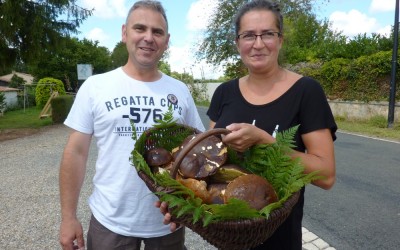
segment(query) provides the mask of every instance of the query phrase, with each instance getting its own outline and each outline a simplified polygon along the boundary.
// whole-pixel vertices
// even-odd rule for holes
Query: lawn
[[[44,118],[40,119],[39,117],[42,110],[36,107],[31,107],[29,108],[7,112],[2,116],[0,116],[0,130],[12,129],[33,128],[38,128],[54,124],[53,123],[51,117]]]

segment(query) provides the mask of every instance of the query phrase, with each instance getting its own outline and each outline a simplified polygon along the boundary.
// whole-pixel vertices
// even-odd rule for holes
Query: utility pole
[[[398,45],[398,41],[399,19],[399,0],[396,0],[395,12],[394,29],[394,43],[392,57],[391,82],[390,85],[389,108],[388,111],[388,128],[392,128],[393,127],[394,117],[395,101],[396,102],[395,98],[396,96],[396,79],[397,63]]]

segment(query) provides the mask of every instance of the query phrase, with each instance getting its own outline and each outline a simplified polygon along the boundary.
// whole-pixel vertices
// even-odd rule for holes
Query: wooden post
[[[39,117],[40,119],[51,116],[51,100],[59,95],[57,91],[54,91],[49,98],[47,102],[41,112]]]

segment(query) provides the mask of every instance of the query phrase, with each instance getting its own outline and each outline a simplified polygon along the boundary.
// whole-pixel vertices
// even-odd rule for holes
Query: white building
[[[4,93],[5,97],[5,102],[8,108],[9,107],[16,106],[18,103],[17,93],[19,90],[15,88],[11,88],[2,86],[0,86],[0,92]]]

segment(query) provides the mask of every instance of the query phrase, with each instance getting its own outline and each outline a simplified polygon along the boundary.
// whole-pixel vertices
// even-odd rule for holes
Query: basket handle
[[[200,142],[206,138],[214,135],[225,134],[229,134],[231,131],[227,129],[223,128],[215,128],[199,134],[184,147],[177,157],[174,163],[173,164],[171,174],[170,174],[173,179],[175,179],[178,170],[180,165],[184,158],[190,150]]]

